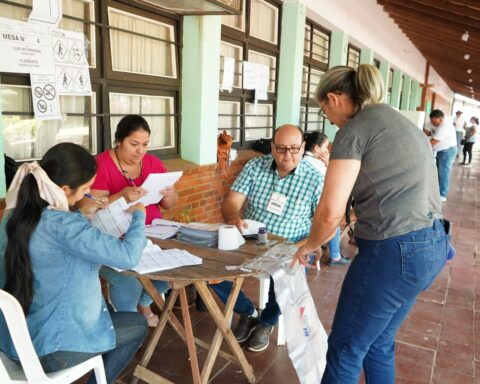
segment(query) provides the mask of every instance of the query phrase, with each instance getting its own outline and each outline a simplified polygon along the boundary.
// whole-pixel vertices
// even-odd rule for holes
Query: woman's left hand
[[[176,191],[174,186],[171,186],[159,191],[163,196],[162,200],[160,202],[161,207],[165,209],[171,208],[176,203],[178,199],[178,195]]]

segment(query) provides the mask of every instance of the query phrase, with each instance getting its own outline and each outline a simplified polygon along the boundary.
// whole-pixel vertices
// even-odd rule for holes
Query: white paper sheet
[[[100,209],[92,219],[92,225],[106,233],[110,234],[116,237],[119,237],[127,231],[130,225],[132,219],[132,215],[125,212],[126,209],[128,209],[128,205],[123,197],[122,197],[109,205],[107,209]]]
[[[29,22],[38,23],[42,23],[51,24],[56,26],[59,22],[62,17],[62,0],[33,0],[32,5],[32,11],[29,17]]]
[[[234,82],[234,72],[235,62],[234,58],[222,56],[223,62],[223,72],[221,88],[222,91],[227,91],[231,92],[233,88]]]
[[[176,235],[179,230],[182,224],[177,222],[161,219],[154,219],[151,225],[146,226],[145,231],[147,237],[151,237],[161,239],[167,239],[172,237]]]
[[[141,187],[148,191],[147,195],[136,201],[129,204],[132,205],[141,202],[146,206],[152,204],[156,204],[162,200],[163,196],[160,191],[165,189],[165,188],[173,186],[178,179],[182,176],[183,172],[170,172],[166,173],[149,174],[144,182]]]
[[[132,269],[138,273],[142,274],[172,269],[187,266],[199,265],[203,262],[201,258],[190,253],[184,250],[177,249],[163,250],[157,245],[150,244],[145,247],[138,265]],[[123,271],[121,269],[113,268],[119,271]]]
[[[31,82],[32,96],[35,118],[39,120],[50,120],[61,119],[59,103],[59,97],[56,89],[55,74],[37,74],[31,73],[30,76]]]

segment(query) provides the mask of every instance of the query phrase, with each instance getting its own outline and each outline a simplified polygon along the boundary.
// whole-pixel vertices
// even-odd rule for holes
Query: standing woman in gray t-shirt
[[[444,265],[447,257],[447,239],[441,220],[441,206],[436,169],[429,144],[423,133],[407,119],[389,106],[383,103],[383,81],[379,70],[371,65],[360,65],[357,70],[347,67],[335,67],[328,71],[321,80],[316,95],[320,107],[329,120],[340,128],[335,137],[322,195],[315,214],[310,236],[297,253],[294,260],[306,265],[306,257],[330,238],[342,220],[350,194],[354,197],[356,217],[355,236],[359,251],[345,277],[328,342],[327,365],[322,383],[357,383],[363,365],[367,384],[393,384],[395,380],[394,341],[396,332],[412,307],[419,293],[429,287]]]

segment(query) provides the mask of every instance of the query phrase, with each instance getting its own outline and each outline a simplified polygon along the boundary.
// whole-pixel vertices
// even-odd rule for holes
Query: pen
[[[101,205],[104,203],[103,199],[98,199],[92,195],[88,193],[84,194],[84,196],[92,200]]]
[[[181,225],[177,225],[161,224],[152,224],[146,227],[154,227],[158,226],[169,227],[179,228],[180,226]]]
[[[128,178],[128,180],[134,188],[135,186],[136,188],[136,185],[133,179],[132,178]]]

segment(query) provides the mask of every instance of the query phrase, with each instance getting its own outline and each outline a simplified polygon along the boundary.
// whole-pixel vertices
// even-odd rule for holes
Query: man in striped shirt
[[[297,242],[309,235],[312,219],[323,188],[323,176],[309,163],[302,160],[305,146],[303,133],[297,126],[288,124],[280,127],[274,132],[272,143],[272,154],[250,160],[246,165],[232,186],[222,205],[222,212],[226,222],[237,226],[240,230],[248,226],[243,219],[250,219],[265,223],[269,232],[283,237],[293,242]],[[241,291],[233,310],[240,315],[239,323],[233,332],[239,342],[248,341],[248,349],[255,352],[262,351],[268,347],[271,334],[280,314],[280,310],[275,299],[273,279],[270,280],[269,299],[260,317],[252,302]],[[211,286],[223,302],[227,301],[232,286],[232,282],[225,282]]]

